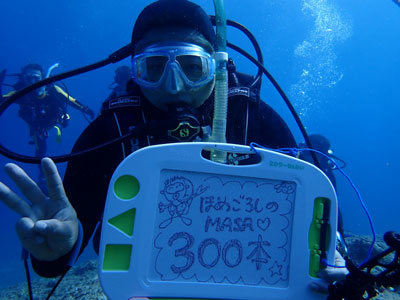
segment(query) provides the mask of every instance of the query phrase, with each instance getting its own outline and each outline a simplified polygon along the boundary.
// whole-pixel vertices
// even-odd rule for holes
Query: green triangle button
[[[136,210],[137,209],[133,208],[127,211],[108,220],[108,223],[112,225],[124,233],[132,237],[134,224]]]

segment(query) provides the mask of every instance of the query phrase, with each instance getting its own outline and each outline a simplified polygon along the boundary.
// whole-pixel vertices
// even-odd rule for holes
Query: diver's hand
[[[9,177],[13,180],[27,200],[24,200],[2,183],[0,181],[0,199],[10,208],[21,215],[23,217],[16,223],[16,230],[23,247],[33,255],[36,259],[44,261],[52,261],[61,257],[71,251],[78,237],[78,219],[75,211],[69,202],[64,190],[62,182],[57,169],[53,161],[48,158],[43,158],[41,163],[46,179],[48,187],[49,197],[44,194],[33,180],[17,165],[10,163],[5,166],[5,170]]]
[[[89,116],[91,119],[92,120],[94,119],[95,115],[94,111],[87,106],[85,106],[83,110],[84,113],[88,115],[89,115]]]
[[[329,266],[319,272],[319,277],[325,281],[315,282],[311,283],[309,286],[312,290],[316,292],[328,294],[328,288],[330,283],[334,281],[339,281],[344,280],[349,272],[345,267],[337,268]],[[345,266],[345,260],[337,250],[335,250],[334,265],[337,266]]]

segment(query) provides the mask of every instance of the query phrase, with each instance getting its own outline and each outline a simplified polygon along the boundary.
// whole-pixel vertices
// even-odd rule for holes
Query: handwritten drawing
[[[284,287],[288,285],[288,277],[290,266],[290,257],[293,211],[297,183],[284,181],[225,175],[217,175],[195,172],[164,170],[160,180],[160,191],[158,201],[158,211],[156,215],[151,264],[153,268],[151,274],[155,280],[168,281],[205,282]]]
[[[279,264],[276,260],[273,265],[269,268],[269,270],[271,273],[271,277],[276,276],[281,276],[282,274],[282,266],[283,268],[282,264]]]
[[[176,218],[180,218],[183,223],[188,226],[192,224],[192,219],[185,216],[188,215],[192,201],[196,197],[204,192],[208,188],[200,185],[195,193],[192,181],[184,177],[180,176],[174,176],[164,182],[164,188],[159,192],[164,196],[167,203],[159,202],[159,210],[162,214],[166,209],[169,215],[168,219],[165,220],[159,224],[159,228],[165,228]]]
[[[263,219],[257,219],[257,223],[258,229],[259,227],[262,231],[266,231],[269,227],[271,224],[271,222],[270,218],[267,217]]]
[[[285,182],[281,182],[283,183],[275,184],[274,187],[277,193],[289,194],[293,194],[295,191],[295,185],[293,183]]]

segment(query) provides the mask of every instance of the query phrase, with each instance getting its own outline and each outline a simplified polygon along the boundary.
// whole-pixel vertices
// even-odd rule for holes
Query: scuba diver
[[[321,152],[323,155],[316,153],[320,169],[326,174],[336,190],[336,179],[333,173],[335,167],[332,163],[329,158],[335,158],[331,149],[330,141],[324,136],[320,134],[310,134],[309,139],[311,143],[312,148]],[[313,159],[310,152],[306,151],[301,151],[301,158],[309,162],[313,163]],[[306,144],[300,144],[298,148],[307,148]]]
[[[55,276],[64,272],[67,267],[66,263],[76,241],[78,233],[78,220],[82,223],[84,235],[82,249],[87,245],[97,225],[101,220],[109,182],[114,171],[120,162],[134,150],[151,145],[184,141],[208,140],[212,130],[213,100],[212,95],[215,83],[213,55],[216,42],[215,31],[208,15],[197,5],[186,0],[161,1],[148,5],[139,15],[133,29],[132,42],[134,49],[132,56],[132,66],[133,80],[129,85],[129,93],[137,102],[122,102],[107,109],[87,127],[75,143],[72,152],[78,151],[104,143],[128,132],[131,127],[149,123],[153,124],[151,132],[145,132],[133,141],[109,146],[94,153],[69,161],[63,183],[68,195],[68,200],[59,184],[56,189],[49,184],[49,194],[57,195],[58,203],[63,211],[50,211],[43,202],[40,206],[40,218],[32,211],[19,212],[30,218],[24,218],[17,224],[17,231],[26,249],[31,253],[33,265],[38,274],[45,276]],[[227,123],[227,141],[233,143],[248,144],[253,141],[272,148],[291,147],[297,146],[295,140],[284,120],[266,103],[238,93],[230,93]],[[54,183],[55,166],[50,159],[43,159],[44,171],[50,182]],[[6,169],[8,174],[17,181],[26,182],[27,179],[15,165],[8,165]],[[186,136],[177,135],[172,129],[185,127],[191,132]],[[24,200],[11,198],[2,189],[1,198],[6,203]],[[33,197],[40,197],[40,191],[32,181]],[[232,87],[241,83],[237,80],[229,83]],[[43,243],[36,244],[35,237],[42,239]],[[95,244],[99,239],[94,237]]]
[[[32,266],[40,276],[55,277],[68,271],[70,265],[85,248],[93,235],[93,247],[98,251],[101,224],[109,183],[113,173],[122,160],[138,149],[152,145],[176,142],[210,141],[214,106],[215,68],[213,57],[216,45],[216,35],[209,17],[201,7],[187,0],[158,0],[144,8],[136,20],[132,35],[132,78],[126,85],[131,100],[112,103],[112,99],[103,105],[102,112],[82,133],[71,150],[73,154],[105,143],[128,133],[134,128],[142,129],[132,140],[113,144],[69,161],[63,182],[53,161],[48,158],[43,158],[41,164],[47,181],[49,196],[48,198],[21,168],[12,163],[6,164],[5,171],[22,191],[31,204],[24,200],[0,182],[0,200],[23,217],[16,223],[16,230],[23,246],[30,254]],[[259,98],[259,86],[248,86],[254,77],[236,71],[231,59],[229,65],[227,128],[226,139],[228,143],[249,145],[252,141],[273,149],[296,147],[296,141],[284,120],[267,104]],[[327,276],[337,279],[346,275],[346,269],[328,269]],[[83,234],[83,241],[77,238]],[[344,260],[336,259],[339,264]]]
[[[113,91],[111,93],[102,104],[101,114],[104,110],[108,110],[112,106],[119,105],[119,103],[130,101],[131,97],[128,90],[129,88],[129,84],[132,78],[132,74],[131,67],[127,66],[121,66],[115,69],[114,80],[109,87]]]
[[[128,66],[119,66],[115,71],[114,78],[114,82],[108,87],[113,90],[112,91],[108,98],[114,98],[126,95],[127,93],[127,85],[128,81],[132,78],[132,72],[130,67]]]
[[[81,111],[92,119],[94,119],[94,111],[88,107],[83,105],[57,85],[50,85],[43,88],[39,89],[25,96],[17,101],[19,107],[18,114],[29,126],[30,144],[35,146],[35,156],[42,157],[46,156],[48,131],[55,128],[57,135],[57,142],[61,142],[61,130],[67,126],[70,118],[67,112],[68,105]],[[42,80],[44,76],[43,68],[37,64],[28,64],[22,68],[21,73],[17,75],[9,75],[12,76],[18,76],[18,81],[12,85],[14,90],[4,95],[3,100],[11,96],[17,91],[22,89],[27,86]],[[39,179],[40,185],[45,187],[45,180],[42,169],[39,166]],[[50,75],[49,71],[46,77]]]

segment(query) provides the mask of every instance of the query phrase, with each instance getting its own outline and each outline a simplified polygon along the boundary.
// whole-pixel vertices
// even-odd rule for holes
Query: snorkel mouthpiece
[[[215,77],[216,76],[215,90],[214,115],[213,120],[211,142],[226,143],[226,131],[227,115],[228,99],[227,95],[228,81],[227,69],[228,55],[226,51],[226,18],[223,0],[214,0],[215,13],[216,19],[216,41],[217,41],[215,57],[216,67]],[[225,163],[226,161],[226,152],[217,150],[213,150],[211,154],[211,159],[216,162]]]

